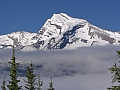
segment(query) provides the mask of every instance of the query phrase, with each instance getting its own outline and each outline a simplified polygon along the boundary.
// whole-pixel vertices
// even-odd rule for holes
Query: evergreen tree
[[[113,82],[117,82],[120,83],[120,67],[119,63],[117,64],[115,64],[109,69],[113,75],[113,79],[112,80]],[[120,51],[117,51],[117,52],[120,57]]]
[[[37,88],[37,90],[42,90],[43,82],[40,78],[40,75],[38,75]]]
[[[120,84],[120,65],[119,64],[115,64],[108,70],[110,70],[113,76],[112,77],[112,82],[118,82],[116,83]],[[120,85],[115,85],[117,86],[112,86],[112,88],[106,88],[109,90],[120,90]],[[117,51],[117,52],[120,57],[120,51]]]
[[[10,77],[11,81],[10,79],[9,84],[8,86],[9,90],[19,90],[21,88],[18,86],[18,82],[20,82],[20,80],[17,80],[17,70],[15,58],[15,50],[13,45],[12,58],[10,64]]]
[[[35,77],[33,69],[33,66],[31,62],[30,66],[27,67],[26,74],[27,81],[26,82],[25,88],[28,90],[35,90]]]
[[[117,51],[117,53],[120,57],[120,51]]]
[[[2,90],[6,90],[5,80],[4,82],[3,80],[2,87],[1,85]]]
[[[48,90],[54,90],[53,84],[53,80],[51,79],[50,83],[49,81],[49,86]]]

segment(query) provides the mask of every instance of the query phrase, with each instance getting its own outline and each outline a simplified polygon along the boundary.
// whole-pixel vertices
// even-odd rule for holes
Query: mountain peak
[[[20,32],[10,33],[12,34],[4,35],[0,36],[0,48],[3,48],[8,47],[13,44],[10,42],[15,41],[16,43],[16,47],[24,48],[25,47],[32,47],[42,49],[69,49],[81,47],[87,47],[99,45],[106,45],[110,44],[115,45],[120,45],[120,34],[116,32],[112,32],[110,31],[104,30],[91,24],[86,20],[83,19],[73,18],[64,13],[60,13],[58,14],[53,14],[53,16],[49,19],[47,20],[43,26],[39,31],[39,33]],[[11,36],[12,38],[12,39],[10,38]]]
[[[63,19],[67,19],[68,20],[72,18],[72,17],[69,16],[65,13],[61,13],[57,14],[52,14],[54,15],[50,18],[53,19],[51,18],[57,19],[61,19],[59,18]]]

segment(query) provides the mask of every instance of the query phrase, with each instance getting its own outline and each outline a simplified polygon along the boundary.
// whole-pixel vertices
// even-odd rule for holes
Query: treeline
[[[2,90],[42,90],[43,82],[40,78],[40,75],[38,75],[38,76],[34,74],[34,71],[32,62],[27,66],[25,76],[26,79],[23,81],[19,80],[18,77],[19,77],[18,74],[17,66],[15,54],[15,49],[13,45],[12,54],[12,58],[10,64],[10,68],[9,66],[10,69],[9,74],[10,80],[8,80],[7,79],[8,83],[6,86],[6,81],[4,80],[1,87]],[[53,85],[53,83],[52,78],[49,83],[49,86],[47,90],[54,90]],[[20,84],[19,83],[25,84],[23,85],[25,86],[20,86]]]

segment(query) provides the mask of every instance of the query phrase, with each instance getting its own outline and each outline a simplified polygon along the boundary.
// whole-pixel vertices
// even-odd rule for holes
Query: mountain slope
[[[82,19],[73,18],[65,14],[61,13],[59,14],[54,14],[51,19],[48,19],[39,32],[41,37],[40,41],[42,41],[46,43],[42,46],[44,47],[51,48],[75,48],[85,46],[98,45],[115,44],[115,45],[119,44],[120,40],[120,34],[116,32],[112,32],[105,30],[103,30],[91,24],[87,21]]]
[[[17,32],[6,35],[4,35],[0,36],[0,48],[4,48],[7,47],[7,48],[13,44],[13,40],[14,41],[16,46],[21,48],[28,47],[28,46],[33,47],[39,49],[70,49],[80,47],[84,47],[84,46],[88,47],[96,45],[105,45],[109,44],[118,45],[120,44],[120,34],[117,32],[113,32],[101,29],[91,24],[87,21],[82,19],[73,18],[63,13],[59,13],[61,14],[54,14],[51,18],[47,20],[43,26],[39,31],[38,33],[21,32]]]
[[[25,47],[26,46],[31,45],[36,42],[38,41],[33,37],[37,35],[36,33],[22,32],[13,32],[13,33],[5,35],[1,35],[0,38],[0,48],[11,48],[11,47],[13,44],[14,41],[15,46],[21,48]]]

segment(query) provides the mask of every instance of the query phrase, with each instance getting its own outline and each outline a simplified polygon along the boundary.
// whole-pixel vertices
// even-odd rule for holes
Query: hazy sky
[[[120,7],[120,1],[118,0],[0,0],[0,34],[11,33],[9,32],[25,30],[24,31],[36,32],[39,30],[46,20],[47,19],[51,17],[53,13],[57,13],[64,12],[68,14],[73,17],[76,17],[86,19],[92,23],[98,26],[103,28],[112,29],[113,31],[117,31],[120,30],[120,22],[119,24],[120,18],[120,11],[119,13]]]

